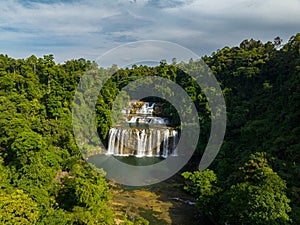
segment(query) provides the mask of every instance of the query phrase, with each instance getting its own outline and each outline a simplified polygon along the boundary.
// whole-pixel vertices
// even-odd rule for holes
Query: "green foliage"
[[[29,225],[34,224],[37,222],[39,214],[38,208],[36,203],[26,194],[21,190],[15,190],[15,191],[11,193],[7,193],[2,191],[0,193],[0,224],[11,225],[24,225],[28,224]]]
[[[201,172],[197,171],[193,173],[189,172],[183,172],[183,177],[191,182],[185,189],[196,196],[200,209],[218,223],[237,224],[290,224],[291,220],[289,214],[291,210],[289,205],[290,201],[286,195],[286,184],[269,166],[264,154],[257,153],[251,156],[244,166],[240,168],[237,174],[233,174],[234,178],[229,177],[226,182],[232,184],[227,187],[218,183],[216,174],[212,171],[208,170]]]
[[[287,196],[292,200],[289,204],[292,209],[290,216],[295,224],[299,224],[299,192],[300,183],[298,178],[300,174],[299,159],[299,113],[299,89],[300,79],[298,70],[300,59],[300,34],[296,34],[284,45],[278,46],[281,39],[277,37],[274,45],[271,41],[264,44],[258,41],[250,40],[243,41],[239,47],[226,47],[209,56],[203,58],[213,71],[220,82],[222,88],[228,90],[224,93],[226,102],[228,119],[226,136],[222,148],[215,161],[213,167],[218,176],[219,182],[227,188],[244,182],[237,179],[239,169],[247,161],[249,156],[254,153],[254,149],[260,152],[266,152],[270,165],[279,176],[287,182]],[[236,189],[250,190],[245,188],[246,184],[239,184]],[[248,175],[255,177],[253,173]],[[258,189],[264,189],[260,185]]]
[[[103,212],[103,208],[101,206],[97,209],[90,209],[88,210],[83,207],[75,206],[73,209],[73,213],[74,217],[73,218],[74,224],[93,225],[93,224],[108,225],[113,224],[113,217],[112,213],[107,214],[107,210]]]
[[[37,223],[37,225],[65,225],[72,224],[72,214],[64,211],[65,210],[59,209],[57,209],[49,208],[47,212],[45,212],[45,214],[40,216],[39,220]]]
[[[197,108],[201,127],[201,132],[196,154],[202,153],[209,137],[211,117],[210,108],[204,93],[187,73],[205,73],[205,67],[198,71],[200,62],[191,60],[187,63],[173,61],[172,66],[162,61],[159,66],[153,67],[135,65],[131,68],[120,69],[115,65],[107,69],[99,68],[97,64],[84,59],[72,60],[56,65],[53,55],[47,55],[42,58],[31,56],[26,59],[13,59],[5,55],[0,55],[0,220],[4,224],[113,224],[113,214],[109,207],[110,194],[105,179],[93,170],[83,164],[82,156],[75,143],[72,130],[72,107],[83,121],[92,121],[84,108],[79,113],[78,106],[83,105],[88,109],[91,105],[90,99],[96,92],[92,89],[87,92],[82,92],[86,87],[79,87],[79,102],[73,103],[75,91],[83,74],[89,74],[84,79],[98,86],[110,75],[96,101],[95,120],[100,138],[107,143],[109,128],[120,118],[120,114],[111,114],[112,108],[121,109],[130,98],[121,89],[136,79],[149,77],[149,83],[155,75],[177,83],[187,92]],[[300,111],[300,34],[295,34],[284,46],[279,36],[272,42],[263,43],[252,39],[243,41],[238,47],[226,47],[202,58],[212,70],[219,82],[226,100],[228,125],[223,146],[210,170],[182,174],[187,180],[186,190],[195,195],[198,200],[199,207],[217,223],[242,224],[277,224],[300,223],[300,172],[299,159]],[[175,125],[179,125],[180,121],[176,109],[165,100],[149,96],[146,100],[155,101],[163,107],[161,115],[169,115]],[[80,128],[85,135],[82,139],[86,147],[86,154],[93,150],[96,140],[91,139],[92,129]],[[175,94],[170,89],[157,87],[166,96]],[[141,217],[127,224],[148,224]],[[254,154],[257,150],[267,154]]]
[[[40,151],[46,147],[46,145],[44,141],[43,140],[42,136],[34,132],[30,131],[29,132],[25,131],[19,134],[14,141],[11,146],[11,150],[14,158],[18,161],[17,164],[23,166],[30,163],[30,160],[34,160],[34,155],[35,153]]]
[[[270,187],[267,187],[267,184],[263,185],[254,185],[248,182],[244,182],[233,186],[223,195],[224,201],[229,201],[226,203],[226,207],[221,213],[223,216],[223,220],[231,224],[256,224],[267,225],[276,224],[280,225],[285,224],[290,224],[290,220],[288,212],[290,212],[290,208],[288,204],[289,200],[284,194],[280,193],[276,193],[276,191]]]
[[[0,190],[6,188],[8,188],[10,185],[9,176],[10,170],[6,167],[3,165],[3,159],[0,155]]]
[[[269,166],[264,156],[260,154],[251,155],[250,158],[240,170],[239,174],[240,182],[233,185],[220,196],[223,206],[221,210],[222,220],[225,222],[232,224],[290,224],[291,221],[289,215],[291,209],[289,205],[290,201],[286,195],[286,184]]]
[[[73,213],[75,223],[92,224],[113,224],[113,215],[111,211],[107,206],[107,200],[110,199],[110,194],[104,178],[100,177],[96,171],[92,170],[87,166],[83,166],[79,164],[75,164],[72,169],[69,176],[62,179],[63,185],[59,192],[57,201],[60,207],[68,211]]]
[[[207,169],[207,170],[200,172],[201,171],[187,172],[182,173],[182,175],[187,181],[186,185],[184,186],[184,190],[188,191],[192,195],[196,196],[197,204],[203,213],[209,217],[212,215],[216,217],[218,216],[218,214],[214,215],[218,209],[218,203],[219,205],[218,198],[219,194],[222,190],[220,186],[218,185],[217,176],[212,170]],[[211,217],[211,220],[214,221],[215,219]]]
[[[34,55],[25,60],[16,60],[4,55],[0,55],[0,154],[0,193],[0,224],[113,224],[113,215],[108,205],[109,191],[104,178],[89,168],[82,166],[82,160],[78,155],[78,151],[72,134],[71,111],[75,90],[80,78],[92,63],[83,59],[69,61],[62,65],[55,65],[53,54],[38,59]],[[75,202],[71,207],[64,211],[65,203],[61,200],[63,196],[69,196],[68,202],[73,198]],[[67,177],[61,177],[61,174],[73,174]],[[74,197],[70,194],[74,192]]]
[[[197,196],[198,203],[202,209],[208,208],[212,198],[216,193],[220,191],[218,187],[217,186],[217,177],[215,173],[211,170],[207,170],[200,172],[201,171],[196,171],[192,173],[190,172],[186,172],[182,173],[182,176],[186,179],[190,181],[190,184],[184,187],[184,189],[193,195]]]

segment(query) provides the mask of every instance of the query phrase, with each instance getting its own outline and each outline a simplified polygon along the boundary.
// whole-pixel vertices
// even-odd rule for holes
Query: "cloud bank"
[[[83,57],[92,60],[112,48],[124,43],[148,39],[174,42],[192,50],[199,55],[210,54],[220,48],[239,44],[242,40],[253,38],[265,41],[272,41],[274,37],[279,36],[287,42],[289,37],[299,32],[300,22],[300,0],[281,1],[277,0],[267,0],[263,1],[253,0],[186,0],[119,0],[111,1],[99,0],[95,1],[89,0],[8,0],[0,2],[0,53],[16,57],[26,58],[33,54],[41,57],[45,54],[54,54],[57,62],[63,62],[69,59]]]

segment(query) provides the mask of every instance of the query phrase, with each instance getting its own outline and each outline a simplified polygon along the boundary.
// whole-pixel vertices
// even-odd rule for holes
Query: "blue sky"
[[[278,35],[286,42],[293,35],[300,31],[300,0],[184,0],[83,0],[0,0],[0,53],[19,58],[26,58],[33,54],[41,57],[46,54],[54,54],[56,61],[61,62],[74,58],[82,57],[93,60],[110,49],[131,41],[153,40],[171,41],[190,49],[199,55],[210,54],[218,49],[228,46],[238,45],[242,40],[253,38],[265,41],[271,40]]]

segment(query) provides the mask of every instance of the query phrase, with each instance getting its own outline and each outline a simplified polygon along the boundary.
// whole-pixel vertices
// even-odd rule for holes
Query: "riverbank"
[[[112,207],[116,216],[116,223],[121,222],[120,214],[126,214],[128,218],[134,219],[141,216],[148,220],[150,224],[161,225],[166,225],[170,224],[175,225],[206,225],[210,223],[201,214],[199,210],[196,206],[194,197],[190,195],[183,190],[183,179],[179,174],[177,174],[165,181],[154,185],[143,187],[131,187],[120,185],[110,182],[109,185],[112,191],[113,198],[112,201]]]

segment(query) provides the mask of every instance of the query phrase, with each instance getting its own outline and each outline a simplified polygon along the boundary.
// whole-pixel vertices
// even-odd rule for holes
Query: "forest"
[[[74,105],[74,96],[81,77],[88,72],[96,75],[113,74],[107,81],[99,94],[95,107],[97,131],[103,143],[107,144],[109,131],[113,123],[111,109],[116,97],[129,82],[145,77],[159,76],[179,84],[188,94],[196,106],[201,127],[199,141],[194,156],[201,156],[208,140],[211,121],[210,108],[203,91],[192,78],[178,68],[178,64],[187,71],[193,71],[199,62],[192,59],[186,63],[173,61],[170,65],[163,58],[158,66],[134,65],[130,68],[120,68],[116,65],[103,69],[95,62],[83,59],[73,59],[60,64],[56,63],[53,55],[45,55],[42,59],[33,55],[26,59],[15,59],[3,54],[0,59],[0,224],[22,225],[31,224],[43,225],[60,224],[88,225],[93,224],[116,224],[116,214],[111,206],[112,202],[112,194],[103,169],[90,167],[76,145],[72,125],[72,109]],[[227,114],[227,125],[225,138],[220,151],[213,163],[205,171],[198,171],[196,167],[188,166],[178,173],[186,180],[178,186],[193,196],[202,215],[208,218],[211,224],[260,224],[265,225],[300,224],[300,82],[300,33],[291,37],[287,43],[282,44],[280,38],[264,43],[254,39],[242,41],[239,46],[223,48],[202,59],[211,69],[219,83],[225,98]],[[143,216],[131,218],[124,213],[119,218],[120,224],[150,224]],[[154,99],[163,105],[164,114],[170,116],[176,125],[181,124],[173,106],[161,100]],[[86,153],[93,152],[93,140],[86,140]]]

